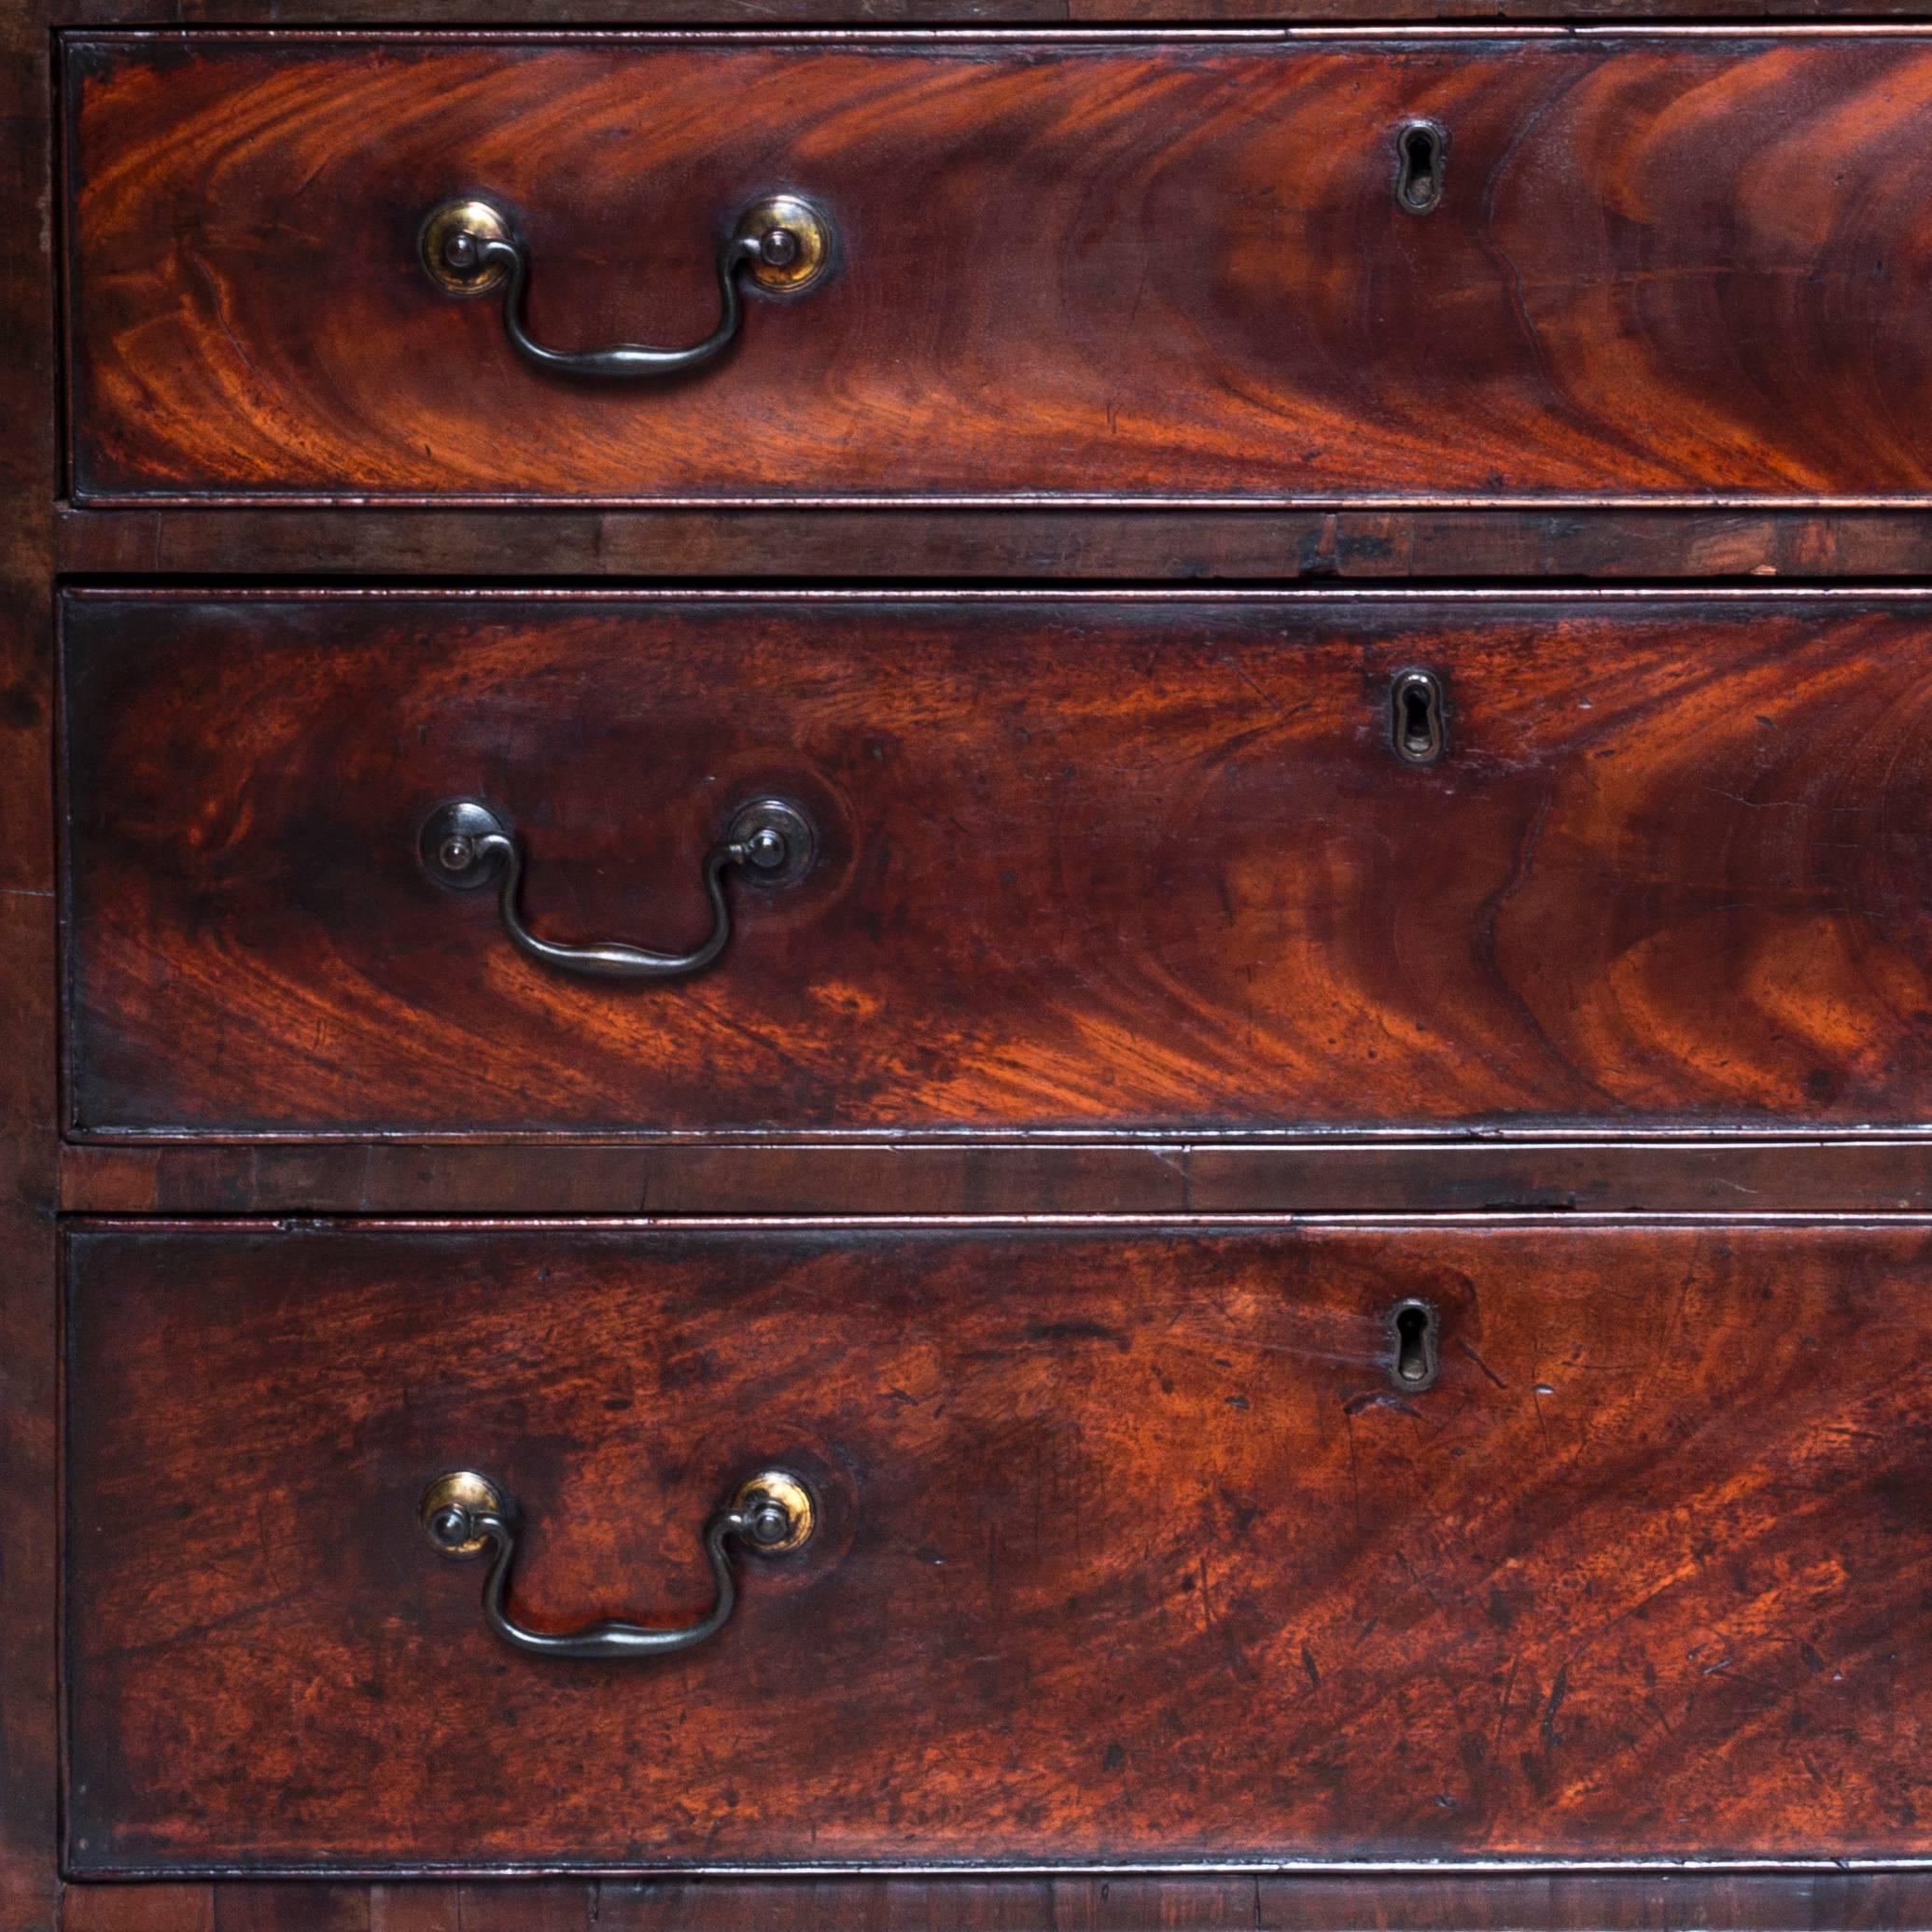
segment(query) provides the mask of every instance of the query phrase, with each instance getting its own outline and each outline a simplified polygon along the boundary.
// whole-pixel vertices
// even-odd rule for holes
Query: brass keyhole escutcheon
[[[1446,747],[1445,697],[1441,680],[1430,671],[1414,667],[1396,674],[1390,691],[1390,730],[1392,745],[1399,757],[1412,764],[1431,764],[1440,758]]]
[[[1395,137],[1398,161],[1395,193],[1398,203],[1405,211],[1417,215],[1427,214],[1438,204],[1443,189],[1448,136],[1444,128],[1430,120],[1414,120],[1402,127]]]
[[[1392,1379],[1398,1389],[1418,1393],[1433,1386],[1439,1374],[1439,1323],[1435,1309],[1425,1301],[1411,1297],[1399,1302],[1390,1313],[1389,1325],[1392,1340]]]

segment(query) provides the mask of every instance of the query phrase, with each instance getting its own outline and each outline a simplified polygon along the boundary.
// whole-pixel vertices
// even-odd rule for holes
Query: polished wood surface
[[[973,1128],[1263,1129],[1600,1124],[1914,1125],[1932,1115],[1932,938],[1923,863],[1932,827],[1928,606],[1917,597],[174,596],[71,597],[65,614],[71,1119],[86,1131],[389,1132]],[[787,892],[733,884],[739,926],[722,960],[696,978],[634,987],[570,976],[512,951],[489,892],[451,893],[418,868],[417,829],[441,800],[474,794],[506,815],[528,854],[523,909],[540,933],[684,946],[707,928],[699,862],[742,799],[791,797],[820,827],[819,867]],[[1435,766],[1406,765],[1389,745],[1391,679],[1409,665],[1433,666],[1447,690],[1449,750]]]
[[[1927,1225],[1593,1223],[1556,1220],[1469,1225],[349,1227],[97,1226],[68,1237],[68,1353],[69,1859],[77,1872],[314,1866],[1267,1859],[1909,1857],[1925,1854],[1932,1241]],[[517,1499],[525,1525],[512,1603],[538,1629],[609,1614],[687,1621],[708,1602],[697,1527],[743,1474],[778,1463],[817,1486],[823,1527],[795,1560],[747,1560],[737,1614],[707,1646],[651,1664],[531,1659],[484,1630],[476,1569],[437,1556],[416,1525],[417,1498],[441,1470],[481,1467]],[[1394,1387],[1389,1317],[1410,1295],[1439,1311],[1442,1379],[1420,1393]]]
[[[669,578],[741,584],[775,580],[888,582],[1281,582],[1572,580],[1645,584],[1659,580],[1911,580],[1932,576],[1932,511],[1827,511],[1708,510],[1420,511],[896,509],[601,510],[335,506],[300,511],[260,504],[210,508],[62,506],[54,525],[57,567],[72,579],[299,576],[473,580],[482,562],[497,580]]]
[[[59,998],[54,870],[52,535],[59,472],[52,224],[50,15],[43,0],[13,0],[0,7],[0,1925],[7,1932],[49,1932],[58,1912],[58,1323],[55,1253],[59,1142],[56,1032]]]
[[[623,27],[808,29],[1069,27],[1086,32],[1116,25],[1137,30],[1233,26],[1251,32],[1330,23],[1575,22],[1598,26],[1677,21],[1908,23],[1927,19],[1928,0],[597,0],[595,24]],[[264,0],[67,0],[57,6],[38,0],[64,28],[259,27],[272,11]],[[474,29],[480,21],[472,0],[273,0],[272,18],[285,27],[315,28],[413,26]],[[487,18],[490,28],[568,29],[590,21],[581,0],[507,0]]]
[[[565,1137],[483,1141],[98,1141],[64,1145],[60,1160],[62,1211],[85,1214],[507,1213],[635,1214],[1001,1214],[1163,1211],[1376,1212],[1397,1203],[1411,1212],[1651,1211],[1725,1214],[1754,1209],[1887,1214],[1932,1212],[1932,1135],[1858,1133],[1807,1140],[1776,1136],[1580,1140],[1337,1135],[1279,1141],[1260,1136],[1098,1141],[1083,1138],[889,1135],[830,1138],[646,1139],[607,1143]]]
[[[1922,1932],[1932,1924],[1932,1875],[1923,1871],[1765,1873],[1673,1872],[1480,1876],[1407,1874],[1364,1878],[1070,1876],[1029,1879],[581,1880],[375,1883],[245,1882],[77,1885],[67,1893],[65,1932]]]
[[[210,35],[67,40],[75,490],[84,497],[285,495],[644,500],[959,497],[1420,502],[1911,499],[1932,497],[1932,339],[1923,326],[1924,191],[1901,134],[1932,94],[1932,39],[1874,32],[1704,36],[1472,34],[1266,42],[1182,36],[1123,44],[1033,39],[770,41]],[[635,385],[555,378],[517,361],[494,300],[450,301],[415,259],[418,224],[448,196],[487,192],[512,211],[532,249],[531,328],[553,344],[696,340],[715,315],[714,248],[742,206],[777,184],[820,199],[843,239],[834,279],[797,302],[758,300],[730,357],[690,378]],[[1449,140],[1441,204],[1420,217],[1396,203],[1396,137],[1411,118],[1439,121]]]
[[[823,1586],[895,1613],[968,1580],[983,1605],[1054,1565],[1150,1578],[1147,1603],[1096,1632],[1084,1603],[1026,1624],[1056,1660],[1010,1700],[1025,1739],[1125,1658],[1129,1710],[1154,1708],[1148,1657],[1199,1662],[1163,1705],[1182,1725],[1117,1775],[1192,1780],[1210,1800],[1264,1750],[1290,1750],[1327,1708],[1305,1701],[1264,1739],[1234,1687],[1238,1656],[1294,1684],[1293,1617],[1349,1592],[1371,1606],[1330,1641],[1318,1631],[1323,1698],[1362,1689],[1290,1766],[1402,1767],[1369,1781],[1392,1813],[1444,1775],[1438,1833],[1520,1821],[1554,1792],[1584,1827],[1688,1791],[1701,1819],[1745,1810],[1829,1859],[1923,1807],[1919,1375],[1924,1227],[1890,1217],[1931,1209],[1913,742],[1918,620],[1844,625],[1839,597],[1780,624],[1712,625],[1696,599],[1657,601],[1629,706],[1533,721],[1533,679],[1494,686],[1505,755],[1416,777],[1465,817],[1472,799],[1548,802],[1502,933],[1557,879],[1585,911],[1551,951],[1614,943],[1621,1012],[1688,1086],[1739,1080],[1757,1110],[1707,1113],[1696,1139],[1599,1109],[1561,1139],[1496,1133],[959,1135],[939,1117],[832,1135],[645,1135],[644,1068],[675,1029],[640,999],[614,1036],[539,976],[505,996],[486,919],[431,934],[417,1003],[365,1011],[329,936],[408,894],[343,882],[379,802],[331,818],[306,885],[277,812],[298,791],[314,805],[330,749],[378,722],[328,711],[319,726],[286,692],[195,736],[189,715],[260,698],[239,669],[254,619],[136,632],[114,648],[153,706],[152,815],[94,826],[116,854],[108,953],[56,959],[51,582],[1909,582],[1932,576],[1921,168],[1932,40],[1831,15],[1911,21],[1925,0],[598,0],[595,26],[829,29],[817,43],[557,42],[581,0],[497,0],[476,35],[401,51],[393,38],[160,35],[79,54],[91,115],[62,153],[49,86],[63,28],[475,28],[473,0],[17,0],[0,9],[0,1928],[5,1932],[1883,1932],[1932,1929],[1932,1869],[423,1877],[412,1849],[385,1857],[385,1879],[61,1882],[57,1862],[56,1214],[263,1216],[194,1252],[252,1253],[205,1272],[173,1238],[103,1225],[79,1335],[170,1423],[163,1482],[184,1453],[222,1470],[182,1533],[227,1572],[167,1571],[147,1425],[114,1413],[89,1480],[125,1503],[132,1544],[105,1530],[77,1554],[158,1587],[167,1613],[195,1589],[247,1607],[200,1633],[178,1617],[150,1655],[91,1621],[80,1591],[64,1607],[151,1723],[142,1735],[188,1794],[162,1825],[194,1830],[211,1729],[227,1740],[217,1822],[247,1840],[279,1807],[245,1782],[263,1747],[300,1803],[356,1813],[353,1764],[313,1747],[329,1713],[427,1761],[408,1699],[442,1698],[462,1793],[529,1764],[534,1747],[581,1805],[609,1789],[602,1750],[625,1707],[581,1687],[600,1722],[483,1729],[492,1687],[520,1666],[482,1635],[473,1572],[439,1563],[407,1528],[413,1477],[391,1482],[433,1427],[477,1418],[515,1438],[525,1490],[555,1524],[518,1592],[563,1615],[695,1606],[703,1587],[687,1524],[624,1503],[657,1424],[603,1406],[646,1380],[672,1412],[725,1419],[657,1472],[665,1501],[707,1502],[703,1460],[753,1419],[728,1389],[786,1372],[774,1410],[825,1426],[889,1346],[959,1366],[954,1408],[896,1397],[839,1425],[924,1459],[880,1462],[850,1493],[1036,1437],[964,1523],[1015,1523],[1022,1496],[1058,1499],[1070,1444],[1188,1421],[1184,1455],[1135,1443],[1166,1477],[1149,1519],[1158,1530],[1215,1507],[1174,1470],[1239,1473],[1239,1410],[1210,1411],[1219,1378],[1251,1379],[1272,1421],[1305,1377],[1329,1406],[1268,1452],[1283,1457],[1326,1415],[1312,1463],[1335,1499],[1338,1428],[1407,1533],[1400,1569],[1379,1523],[1332,1499],[1311,1558],[1265,1540],[1269,1517],[1314,1507],[1291,1478],[1197,1541],[1209,1588],[1184,1593],[1170,1547],[1017,1531],[993,1555],[920,1565],[860,1517]],[[519,1236],[507,1306],[487,1226],[354,1237],[365,1254],[455,1253],[372,1268],[304,1257],[328,1245],[269,1220],[321,1214],[1478,1212],[1399,1235],[1277,1230],[1225,1238],[1238,1263],[1185,1297],[1159,1237],[1035,1236],[967,1225],[895,1239],[968,1255],[1064,1241],[1111,1257],[1070,1280],[1040,1260],[864,1291],[889,1229],[831,1237],[781,1280],[685,1234],[720,1387],[679,1381],[690,1356],[663,1354],[658,1234]],[[755,305],[746,343],[720,370],[672,393],[583,392],[533,376],[507,350],[489,304],[445,306],[413,266],[413,226],[442,165],[499,168],[539,242],[533,318],[564,341],[703,324],[707,251],[739,190],[810,166],[858,244],[841,280],[798,308]],[[55,1028],[67,971],[107,959],[127,999],[123,1094],[348,1110],[363,1023],[427,1028],[375,1077],[420,1099],[414,1138],[61,1140]],[[1335,1397],[1377,1386],[1358,1347],[1316,1360],[1294,1324],[1360,1330],[1359,1292],[1410,1277],[1409,1255],[1459,1267],[1505,1391],[1451,1354],[1450,1378],[1406,1417],[1384,1406],[1348,1416]],[[613,642],[594,693],[623,700],[553,747],[602,770],[610,744],[644,748],[619,780],[574,796],[650,840],[674,827],[673,782],[704,745],[650,737],[620,658],[662,686],[663,651]],[[580,816],[557,815],[530,903],[582,932],[632,913],[699,912],[688,882]],[[889,917],[889,892],[751,923],[747,954],[795,971],[763,1047],[731,1042],[717,1095],[672,1056],[693,1106],[758,1094],[743,1057],[777,1051],[855,907]],[[1717,1225],[1613,1266],[1525,1210],[1678,1209],[1884,1216],[1873,1231]],[[539,1098],[610,1122],[614,1136],[439,1141],[466,1117],[445,1106],[453,1081],[510,1116],[519,1099],[472,1058],[479,980]],[[449,707],[545,717],[509,625],[494,696],[459,689],[444,641],[415,622],[373,626],[348,653],[419,655]],[[755,639],[692,658],[692,685],[716,675],[720,707],[683,728],[785,753],[822,744],[746,698]],[[1386,118],[1412,98],[1452,134],[1448,195],[1437,214],[1397,218]],[[288,1614],[352,1610],[367,1670],[318,1671],[296,1628],[235,1673],[209,1669]],[[1126,1001],[1126,947],[963,1024],[1037,1029],[1099,986]],[[1709,35],[1463,33],[1435,43],[1402,21],[1726,18]],[[1449,1560],[1459,1534],[1543,1583],[1515,1626],[1475,1628],[1476,1567]],[[81,255],[76,423],[57,435],[55,246]],[[885,671],[868,703],[901,733],[895,770],[916,776],[918,688],[862,636],[831,656]],[[1122,693],[1122,716],[1233,719],[1233,687],[1197,665],[1175,691]],[[1299,796],[1292,768],[1316,730],[1242,749],[1214,765],[1268,800]],[[909,1622],[839,1679],[805,1674],[854,1716],[833,1731],[882,1750],[860,1695]],[[1639,852],[1676,869],[1587,903],[1573,861]],[[1583,634],[1568,603],[1507,647],[1525,674],[1548,672]],[[1744,973],[1752,996],[1688,1015],[1712,1055],[1673,1061],[1687,1043],[1671,990]],[[991,804],[1047,791],[1045,766],[983,735]],[[1015,1669],[990,1617],[953,1624],[952,1669]],[[814,507],[813,494],[1003,493],[996,506]],[[1124,1337],[1039,1338],[1060,1305],[1120,1305]],[[650,1695],[704,1713],[720,1656],[686,1660]],[[962,725],[969,693],[1012,690],[1019,644],[996,650],[976,687],[942,649]],[[438,1366],[425,1336],[511,1334],[500,1360]],[[830,1295],[765,1358],[733,1311],[793,1322],[815,1275]],[[161,807],[173,799],[236,811],[171,853]],[[337,660],[328,625],[290,623],[275,667]],[[903,864],[939,833],[882,810],[867,832]],[[1507,1025],[1484,1034],[1510,1077],[1553,1077]],[[1601,643],[1590,696],[1617,684],[1626,629],[1589,619]],[[1134,21],[1265,23],[1267,37],[1127,32]],[[1306,654],[1300,618],[1229,654],[1252,670],[1266,652]],[[1715,948],[1654,958],[1657,934],[1732,921]],[[907,1051],[926,1045],[927,986],[886,1016]],[[978,42],[892,37],[885,25],[1013,25]],[[618,1754],[617,1777],[662,1772],[667,1727]],[[333,1472],[376,1501],[296,1519]],[[1054,1816],[1109,1794],[1104,1769],[1076,1764]],[[818,627],[779,665],[779,687],[829,660]],[[1125,661],[1106,625],[1062,622],[1063,640]],[[1631,1827],[1605,1855],[1668,1855],[1669,1833]],[[1535,1318],[1544,1339],[1524,1363],[1492,1345]],[[1184,963],[1208,959],[1219,903],[1180,943]],[[794,1642],[773,1590],[747,1596],[772,1636]],[[1282,29],[1369,21],[1354,38],[1292,42]],[[91,1377],[69,1424],[90,1430],[112,1377]],[[1179,810],[1152,826],[1163,850],[1195,853]],[[281,1447],[320,1433],[322,1461],[289,1472]],[[1505,949],[1493,986],[1548,988]],[[1688,606],[1673,690],[1663,613]],[[969,1772],[1006,1776],[1010,1724]],[[1156,1001],[1161,1048],[1201,1039]],[[533,1250],[564,1239],[577,1252],[548,1282]],[[810,1079],[829,1072],[830,1031],[807,1028]],[[680,987],[728,1017],[745,988]],[[942,945],[937,887],[921,887],[922,934]],[[1013,495],[1015,477],[1082,494],[1044,503]],[[1283,1293],[1273,1256],[1320,1254]],[[1806,22],[1788,35],[1736,30],[1753,16]],[[1597,1013],[1561,1015],[1560,1059]],[[1359,796],[1323,798],[1322,822],[1361,814]],[[738,1244],[805,1242],[781,1220]],[[336,973],[318,1010],[297,967]],[[279,494],[371,489],[293,510]],[[1127,823],[1127,802],[1103,801],[1102,823]]]

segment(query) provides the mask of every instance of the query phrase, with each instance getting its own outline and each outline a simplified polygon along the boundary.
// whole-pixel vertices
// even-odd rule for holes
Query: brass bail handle
[[[766,293],[801,294],[822,281],[833,264],[833,234],[829,219],[816,205],[798,195],[784,193],[766,196],[744,210],[721,246],[717,261],[721,318],[707,338],[683,349],[621,343],[586,350],[556,350],[539,343],[528,334],[523,318],[531,267],[531,252],[504,211],[484,199],[460,199],[442,203],[426,217],[419,241],[422,262],[432,282],[452,296],[477,295],[503,288],[503,325],[511,343],[526,361],[574,375],[623,379],[669,375],[703,365],[720,355],[739,331],[742,320],[740,273]]]
[[[787,1557],[805,1547],[817,1528],[817,1506],[804,1481],[788,1471],[769,1468],[739,1482],[729,1503],[711,1516],[701,1535],[716,1587],[713,1606],[696,1623],[663,1628],[611,1619],[556,1633],[532,1631],[514,1620],[506,1603],[516,1547],[517,1510],[504,1491],[475,1471],[454,1471],[433,1481],[417,1506],[421,1526],[431,1546],[444,1556],[461,1560],[488,1557],[483,1596],[484,1622],[499,1639],[526,1654],[562,1659],[609,1659],[659,1656],[693,1648],[721,1631],[734,1610],[737,1592],[728,1547],[737,1543],[767,1557]]]
[[[418,862],[432,881],[459,892],[497,884],[499,918],[509,939],[521,953],[539,963],[581,975],[618,980],[665,979],[693,973],[712,964],[724,950],[733,930],[723,876],[734,869],[765,889],[788,888],[805,876],[817,853],[814,827],[798,807],[781,798],[749,800],[734,813],[722,839],[713,846],[703,861],[703,881],[711,910],[711,931],[706,939],[684,952],[665,952],[614,940],[575,945],[545,939],[529,930],[519,908],[524,856],[522,845],[497,813],[475,799],[455,800],[436,809],[418,831]]]

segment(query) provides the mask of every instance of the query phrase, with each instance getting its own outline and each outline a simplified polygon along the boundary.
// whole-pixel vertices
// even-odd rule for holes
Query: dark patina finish
[[[1932,1925],[1925,1586],[1932,996],[1925,618],[1932,553],[1928,0],[53,0],[0,8],[0,1932],[1907,1932]],[[583,950],[692,969],[650,987],[583,973]]]
[[[75,597],[64,618],[73,1124],[89,1132],[959,1133],[1108,1131],[1212,1137],[1368,1131],[1912,1129],[1932,1115],[1932,936],[1924,854],[1932,847],[1932,603],[1911,595],[701,596],[397,595]],[[444,891],[425,875],[416,841],[431,811],[466,792],[513,812],[527,876],[495,874],[525,959],[511,949],[491,894]],[[722,846],[735,800],[787,799],[817,830],[815,862],[785,891],[756,891],[757,863],[734,863],[730,946],[705,973],[683,973],[724,945]],[[1392,752],[1392,679],[1428,665],[1454,693],[1452,740],[1432,763]],[[582,948],[609,932],[681,947],[674,984],[628,991],[581,978]]]
[[[1932,1685],[1925,1473],[1932,1449],[1932,1229],[1925,1221],[1693,1224],[1516,1216],[1461,1223],[992,1225],[90,1228],[70,1238],[69,1589],[89,1614],[73,1624],[70,1855],[83,1870],[588,1864],[787,1867],[859,1859],[1043,1865],[1550,1859],[1911,1857],[1922,1847]],[[733,1471],[777,1464],[812,1486],[819,1526],[803,1549],[748,1573],[732,1620],[684,1657],[582,1663],[519,1656],[484,1627],[468,1575],[425,1548],[418,1499],[455,1457],[515,1496],[524,1513],[513,1588],[522,1624],[569,1631],[589,1612],[703,1618],[721,1584],[693,1537]],[[1440,1376],[1392,1388],[1392,1309],[1421,1301],[1436,1317]]]

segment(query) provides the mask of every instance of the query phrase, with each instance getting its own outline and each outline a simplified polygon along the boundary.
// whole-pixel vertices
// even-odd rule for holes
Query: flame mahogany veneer
[[[1528,1223],[900,1226],[88,1227],[68,1239],[70,1698],[69,1856],[78,1871],[584,1864],[1063,1863],[1497,1858],[1916,1856],[1925,1851],[1932,1729],[1932,1230],[1926,1226]],[[511,1604],[540,1629],[611,1615],[684,1622],[709,1601],[696,1530],[739,1476],[778,1461],[812,1481],[824,1521],[800,1554],[742,1561],[738,1612],[707,1645],[654,1664],[529,1659],[484,1631],[476,1567],[441,1559],[417,1529],[417,1498],[446,1469],[482,1469],[517,1499],[526,1525]],[[1419,1393],[1391,1385],[1387,1310],[1412,1295],[1438,1310],[1441,1379]]]
[[[1911,1124],[1931,1118],[1932,603],[1915,596],[220,596],[78,595],[64,609],[73,1125],[91,1133],[1209,1130]],[[443,799],[473,794],[507,816],[528,855],[523,910],[540,933],[682,947],[707,930],[699,862],[740,801],[768,792],[796,800],[820,830],[817,869],[786,891],[731,885],[739,928],[720,962],[693,979],[616,986],[537,966],[511,950],[489,892],[451,893],[418,867],[416,830]],[[1391,680],[1419,664],[1442,681],[1449,744],[1434,766],[1406,765],[1391,746]]]
[[[1932,1923],[1932,4],[1785,0],[13,0],[0,13],[0,1932],[1924,1932]],[[418,258],[430,209],[489,194],[531,255],[527,326],[545,343],[693,340],[715,316],[714,250],[748,203],[790,189],[832,218],[833,272],[801,298],[757,297],[716,366],[655,387],[572,382],[516,358],[497,300],[447,298]],[[818,824],[818,863],[783,893],[729,880],[736,932],[707,973],[643,987],[573,980],[511,951],[490,900],[430,883],[417,836],[438,805],[482,798],[511,823],[539,933],[683,948],[704,932],[700,859],[736,805],[780,792]],[[748,1474],[803,1477],[819,1529],[783,1560],[736,1553],[737,1608],[704,1645],[646,1663],[558,1662],[509,1648],[418,1520],[433,1478],[473,1469],[517,1505],[511,1612],[541,1632],[604,1617],[690,1624],[709,1602],[699,1528]],[[1445,693],[1443,756],[1409,763],[1390,741],[1392,681],[1419,667]],[[1416,121],[1445,137],[1431,211],[1398,205],[1398,147]]]
[[[917,497],[1466,501],[1932,499],[1932,340],[1923,325],[1932,249],[1910,130],[1932,102],[1932,35],[1729,31],[1713,35],[1507,34],[1259,42],[1179,36],[1146,45],[1001,37],[794,41],[196,34],[71,38],[66,44],[75,488],[84,498],[275,496],[664,499]],[[449,300],[416,259],[422,220],[448,197],[485,193],[513,216],[532,249],[531,326],[557,346],[699,339],[717,314],[712,253],[742,206],[777,187],[812,194],[841,238],[832,282],[795,301],[757,299],[729,358],[697,376],[643,387],[571,381],[526,368],[506,344],[497,299]],[[1397,137],[1415,119],[1447,131],[1442,199],[1423,217],[1396,203]]]

